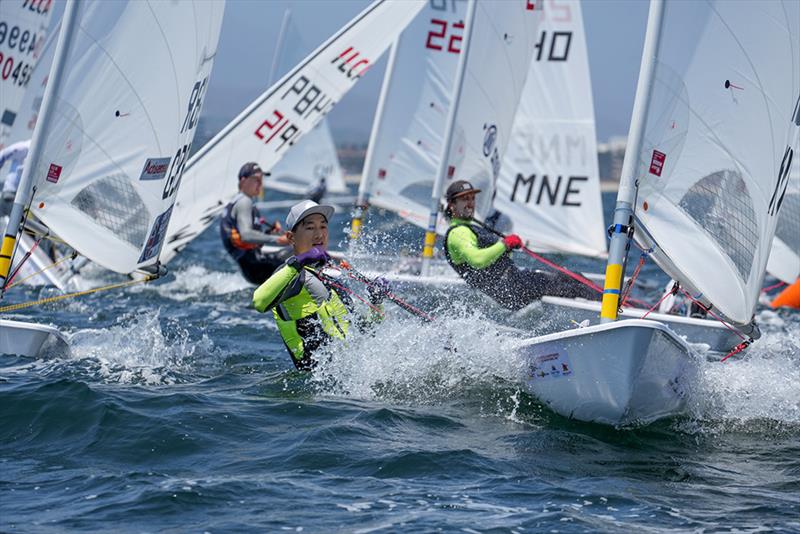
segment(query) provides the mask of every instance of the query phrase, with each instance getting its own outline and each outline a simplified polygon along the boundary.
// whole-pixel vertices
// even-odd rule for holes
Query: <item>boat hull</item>
[[[669,326],[672,331],[690,343],[697,344],[707,344],[710,351],[726,353],[739,344],[742,340],[740,336],[717,320],[695,318],[654,312],[647,315],[647,320],[653,320]],[[567,320],[571,320],[579,323],[586,320],[596,324],[600,315],[601,302],[589,301],[547,296],[542,298],[542,307],[546,314],[556,317],[562,316]],[[620,314],[621,319],[641,319],[648,310],[637,308],[625,308]]]
[[[30,357],[41,357],[53,354],[66,354],[69,349],[65,338],[55,327],[26,322],[0,319],[0,354],[11,354]]]
[[[524,382],[528,390],[559,415],[579,420],[619,426],[640,425],[681,413],[685,404],[685,387],[697,371],[698,361],[688,345],[664,325],[654,321],[640,320],[622,320],[543,336],[526,341],[517,351],[524,360],[525,375]]]

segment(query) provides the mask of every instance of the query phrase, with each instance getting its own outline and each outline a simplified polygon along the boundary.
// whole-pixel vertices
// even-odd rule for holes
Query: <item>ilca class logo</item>
[[[491,125],[484,125],[485,135],[484,133],[483,151],[483,155],[490,158],[490,162],[492,169],[492,174],[494,182],[496,182],[500,168],[500,159],[497,147],[497,126],[493,124]]]

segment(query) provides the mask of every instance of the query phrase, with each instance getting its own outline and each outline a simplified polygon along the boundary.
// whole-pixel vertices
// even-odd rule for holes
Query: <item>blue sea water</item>
[[[11,313],[3,317],[56,324],[69,336],[70,352],[41,359],[0,356],[0,532],[118,531],[123,532],[436,532],[800,531],[800,317],[789,312],[760,311],[764,337],[742,358],[725,363],[705,362],[695,384],[691,384],[686,415],[640,428],[620,429],[576,422],[554,414],[521,389],[505,315],[480,298],[402,288],[397,291],[438,317],[436,323],[424,324],[388,305],[386,319],[372,334],[358,334],[330,350],[330,359],[311,375],[295,372],[270,316],[250,309],[251,290],[219,245],[216,229],[208,230],[170,265],[171,275],[153,283]],[[372,242],[392,251],[417,246],[418,230],[400,230],[393,218],[375,213],[371,227],[387,231]],[[537,310],[510,322],[536,335],[548,324]],[[6,296],[9,303],[53,295],[53,290],[29,288]],[[334,241],[343,238],[346,216],[334,220]],[[597,270],[601,263],[583,259],[573,266]],[[666,283],[648,264],[642,276]],[[99,272],[98,279],[118,280]]]

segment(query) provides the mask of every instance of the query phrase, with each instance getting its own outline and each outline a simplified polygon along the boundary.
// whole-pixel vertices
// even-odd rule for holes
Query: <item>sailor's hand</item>
[[[324,263],[330,260],[330,257],[326,251],[320,247],[314,247],[304,253],[298,254],[295,257],[298,263],[302,266],[319,263]]]
[[[510,234],[503,239],[503,242],[508,249],[517,249],[521,248],[523,243],[521,239],[518,235],[514,234]]]
[[[271,231],[271,233],[275,234],[279,233],[283,233],[283,231],[282,226],[280,222],[276,220],[273,225]]]
[[[278,238],[276,242],[280,245],[287,245],[291,244],[286,234],[283,234]]]
[[[377,277],[369,284],[367,288],[370,299],[374,305],[380,304],[391,292],[391,286],[388,280],[382,277]]]

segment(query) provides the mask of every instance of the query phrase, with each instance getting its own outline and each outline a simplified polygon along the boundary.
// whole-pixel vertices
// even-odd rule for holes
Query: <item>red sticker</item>
[[[660,177],[662,172],[665,160],[666,154],[656,150],[653,150],[649,171],[650,173]]]
[[[385,169],[381,168],[378,171],[378,178],[381,179],[385,179],[387,173]]]
[[[54,164],[50,164],[46,179],[50,182],[57,183],[60,177],[61,172],[63,167]]]
[[[454,177],[455,173],[455,166],[454,166],[450,165],[452,166],[448,166],[447,173],[447,177],[448,179],[452,179]]]

